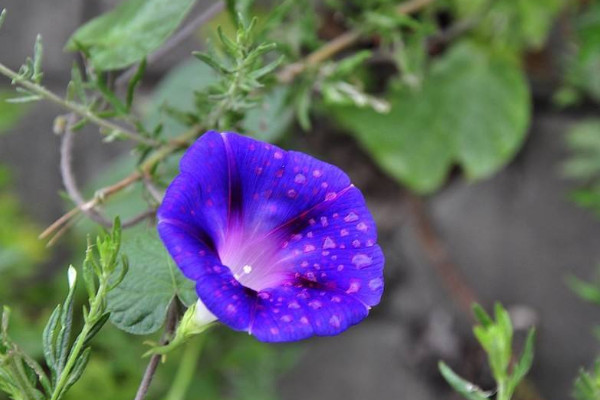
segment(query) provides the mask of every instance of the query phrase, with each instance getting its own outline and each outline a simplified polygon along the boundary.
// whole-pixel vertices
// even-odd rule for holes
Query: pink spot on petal
[[[340,320],[338,316],[337,315],[333,315],[329,320],[329,324],[333,327],[335,328],[339,328],[340,326]]]
[[[336,247],[336,245],[334,241],[328,236],[327,236],[324,241],[323,244],[323,249],[331,249]]]
[[[294,182],[298,184],[302,184],[306,182],[306,177],[302,174],[297,174],[294,179]]]
[[[353,212],[350,212],[345,218],[344,216],[344,221],[347,222],[353,222],[357,220],[359,218],[357,214]]]
[[[282,152],[278,151],[276,151],[273,155],[274,158],[277,159],[282,159],[283,157],[283,156]]]
[[[363,222],[360,222],[356,227],[359,231],[363,231],[363,232],[368,230],[368,226]]]

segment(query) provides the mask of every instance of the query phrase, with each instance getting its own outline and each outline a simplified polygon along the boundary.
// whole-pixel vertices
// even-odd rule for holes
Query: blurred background
[[[286,111],[281,126],[265,137],[288,148],[306,151],[343,168],[363,191],[379,226],[379,240],[386,256],[386,288],[382,302],[363,323],[337,337],[312,339],[298,344],[266,345],[221,327],[210,334],[200,358],[185,361],[197,376],[185,399],[409,399],[413,400],[456,399],[436,369],[441,358],[463,376],[485,388],[493,384],[482,352],[473,338],[468,304],[475,299],[488,309],[498,300],[509,309],[515,325],[517,350],[529,326],[537,326],[536,357],[529,381],[516,398],[556,400],[569,398],[578,369],[590,366],[600,350],[594,329],[600,317],[599,307],[582,301],[567,284],[569,275],[592,281],[600,255],[600,4],[593,1],[530,0],[425,2],[412,20],[382,21],[376,10],[387,2],[338,1],[315,3],[300,28],[313,33],[314,44],[299,49],[305,53],[363,23],[363,38],[353,46],[374,51],[365,67],[356,70],[364,79],[372,108],[356,108],[356,98],[336,103],[337,82],[319,93],[325,100],[313,105],[307,125],[301,112]],[[82,221],[50,248],[36,237],[69,208],[60,174],[60,137],[53,133],[54,118],[65,111],[45,101],[23,105],[0,104],[0,300],[14,309],[12,336],[34,354],[40,355],[39,339],[44,322],[65,291],[64,270],[69,263],[80,265],[86,235],[97,227]],[[16,70],[29,55],[38,32],[44,37],[44,85],[54,92],[64,93],[75,56],[62,50],[69,37],[81,24],[120,3],[116,0],[0,0],[9,13],[0,35],[0,61]],[[120,399],[133,397],[146,362],[140,361],[144,340],[108,327],[99,338],[88,372],[68,398]],[[204,84],[200,61],[190,61],[191,51],[204,48],[211,29],[228,21],[221,13],[172,51],[149,66],[141,88],[140,110],[147,112],[159,101],[181,102],[190,86]],[[105,144],[90,126],[76,135],[75,176],[89,194],[121,173],[118,165],[130,149],[123,143]],[[160,399],[183,362],[177,354],[160,368],[151,396]],[[12,96],[9,79],[0,79],[0,99]],[[197,15],[213,3],[200,0],[189,14]],[[400,24],[398,38],[381,32]],[[300,35],[292,24],[279,35]],[[497,51],[498,57],[485,58],[481,49]],[[200,352],[201,343],[191,344],[189,352]],[[290,85],[291,90],[306,91],[304,86]],[[410,138],[393,139],[405,131]],[[490,135],[489,143],[477,136]],[[353,74],[343,77],[353,84]]]

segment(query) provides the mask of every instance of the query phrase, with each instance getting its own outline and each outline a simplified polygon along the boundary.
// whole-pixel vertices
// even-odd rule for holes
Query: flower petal
[[[253,318],[249,331],[261,341],[276,342],[300,340],[314,335],[325,336],[336,335],[365,318],[368,314],[368,307],[355,298],[346,294],[320,288],[316,285],[310,287],[300,284],[266,289],[259,293]]]
[[[210,131],[206,133],[191,146],[182,158],[180,165],[181,172],[169,186],[157,214],[159,221],[168,220],[195,227],[199,234],[207,238],[211,245],[218,246],[224,242],[228,224],[229,204],[228,166],[225,146],[219,133]]]
[[[248,330],[256,296],[255,292],[244,287],[233,277],[230,269],[222,265],[216,253],[196,237],[192,228],[185,226],[179,226],[170,222],[161,221],[158,225],[159,233],[172,257],[186,277],[196,281],[196,289],[199,297],[207,308],[211,312],[221,321],[236,330]]]
[[[231,153],[230,160],[235,163],[241,187],[239,204],[242,209],[243,218],[241,222],[249,235],[258,235],[267,233],[320,203],[335,197],[336,193],[351,185],[348,176],[338,168],[302,153],[282,150],[276,146],[232,133],[223,133],[223,138]]]

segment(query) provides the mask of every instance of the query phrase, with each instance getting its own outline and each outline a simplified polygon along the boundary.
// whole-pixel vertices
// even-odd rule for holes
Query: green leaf
[[[582,369],[576,381],[575,380],[573,395],[576,400],[597,400],[600,396],[600,360],[597,360],[592,371],[588,372]]]
[[[570,288],[580,297],[588,302],[600,305],[600,288],[596,285],[594,285],[579,279],[573,276],[569,276],[567,279],[567,283]]]
[[[294,114],[293,110],[287,103],[287,99],[289,91],[287,87],[280,86],[275,88],[264,96],[260,105],[247,111],[244,119],[242,122],[242,126],[244,133],[263,141],[274,142],[281,138],[293,121]]]
[[[159,48],[163,43],[176,29],[187,14],[195,0],[126,0],[111,11],[92,20],[81,27],[72,35],[65,48],[72,51],[83,50],[88,54],[95,68],[101,70],[110,70],[123,68],[141,60],[149,54]]]
[[[523,351],[520,359],[514,368],[509,381],[510,386],[509,390],[512,392],[523,379],[529,371],[533,363],[534,351],[535,329],[531,329],[528,334]]]
[[[0,90],[0,135],[4,133],[8,133],[13,126],[24,116],[28,109],[28,106],[21,104],[17,104],[8,102],[6,101],[14,96],[13,92],[6,90]]]
[[[473,312],[477,321],[485,328],[487,328],[493,325],[493,320],[491,318],[483,308],[482,306],[476,303],[472,305]]]
[[[458,393],[462,395],[465,399],[470,400],[485,400],[489,398],[491,394],[481,391],[481,389],[457,375],[444,362],[440,362],[438,365],[440,372],[444,378],[453,389]]]
[[[508,0],[500,1],[474,0],[453,0],[454,5],[460,17],[465,20],[471,19],[478,22],[474,28],[474,34],[482,39],[518,50],[529,48],[540,48],[545,42],[549,32],[555,22],[555,18],[563,7],[567,4],[567,0]]]
[[[597,73],[600,68],[600,3],[591,1],[575,19],[572,24],[574,33],[574,40],[573,47],[575,51],[571,53],[568,59],[567,58],[565,75],[567,84],[587,94],[597,101],[600,101],[600,74]]]
[[[330,107],[333,116],[354,135],[382,168],[393,177],[418,193],[431,193],[441,186],[453,164],[460,163],[468,178],[474,180],[487,178],[504,166],[516,153],[522,145],[529,122],[530,96],[523,72],[514,59],[503,54],[495,53],[469,42],[463,42],[453,46],[442,58],[434,62],[422,88],[415,90],[403,87],[392,90],[388,97],[392,111],[382,115],[370,109],[350,106]]]
[[[162,122],[165,134],[169,137],[173,137],[185,131],[187,127],[175,119],[161,112],[162,107],[167,106],[183,112],[194,112],[195,98],[194,92],[203,90],[218,81],[218,75],[207,65],[195,59],[191,59],[183,62],[171,70],[167,76],[161,80],[152,94],[152,98],[144,112],[147,127],[152,127]]]
[[[169,256],[155,231],[149,231],[133,233],[128,231],[133,236],[123,238],[122,252],[129,257],[129,271],[120,285],[108,293],[108,307],[111,322],[124,331],[135,334],[148,334],[158,330],[165,320],[168,307],[174,296],[180,299],[185,305],[189,306],[197,300],[193,282],[184,278]]]

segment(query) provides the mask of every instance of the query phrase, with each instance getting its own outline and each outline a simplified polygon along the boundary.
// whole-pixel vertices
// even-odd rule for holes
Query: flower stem
[[[68,110],[77,114],[101,127],[106,129],[110,132],[115,131],[124,136],[132,140],[152,146],[156,146],[157,142],[151,139],[145,137],[136,132],[134,132],[115,124],[112,122],[99,117],[88,109],[76,103],[63,99],[44,87],[35,83],[22,78],[14,71],[0,63],[0,74],[1,74],[13,80],[13,83],[17,84],[30,91]]]
[[[197,364],[198,359],[204,346],[205,340],[204,335],[200,335],[196,339],[189,342],[185,347],[174,382],[165,399],[166,400],[184,400],[186,394],[193,379]]]

